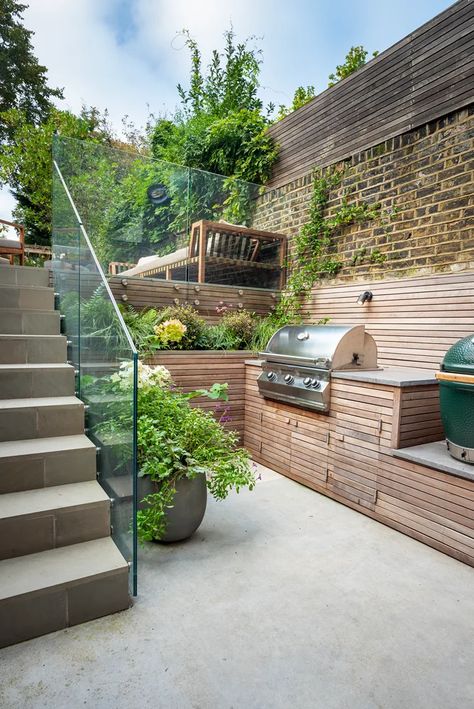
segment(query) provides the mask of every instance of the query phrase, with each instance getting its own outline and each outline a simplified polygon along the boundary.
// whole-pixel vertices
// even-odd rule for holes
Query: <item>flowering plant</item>
[[[138,362],[138,389],[154,386],[165,388],[171,386],[173,382],[169,370],[165,367],[160,365],[154,366],[145,365],[140,359]],[[133,385],[133,362],[128,361],[121,363],[119,371],[110,376],[110,381],[117,385],[123,389],[127,389]]]
[[[177,343],[182,340],[187,330],[186,325],[177,319],[171,319],[165,321],[154,327],[155,334],[162,345],[166,346],[170,343]]]
[[[139,537],[142,541],[159,540],[166,531],[167,510],[172,509],[177,480],[184,477],[192,479],[199,474],[205,475],[209,492],[217,499],[225,499],[233,488],[237,491],[244,486],[253,489],[255,482],[255,473],[251,466],[249,453],[238,445],[238,433],[224,429],[222,424],[229,420],[227,404],[221,414],[220,400],[228,402],[227,385],[215,383],[209,390],[201,389],[186,394],[162,384],[166,380],[161,372],[154,383],[154,375],[148,376],[146,385],[138,391],[138,455],[139,477],[148,476],[156,485],[156,491],[146,496],[138,513],[137,520]],[[211,412],[190,405],[190,399],[203,396],[215,401],[218,421]]]

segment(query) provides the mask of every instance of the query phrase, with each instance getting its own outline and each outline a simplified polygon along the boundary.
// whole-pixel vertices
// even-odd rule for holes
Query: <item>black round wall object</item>
[[[167,191],[167,187],[160,183],[154,183],[148,187],[147,191],[147,195],[151,203],[156,206],[163,206],[169,203],[171,199]]]

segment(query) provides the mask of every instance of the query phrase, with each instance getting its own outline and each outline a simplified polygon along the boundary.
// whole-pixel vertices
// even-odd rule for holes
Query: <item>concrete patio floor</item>
[[[474,706],[474,570],[266,469],[254,493],[243,492],[221,503],[210,501],[204,522],[195,537],[186,543],[168,546],[150,545],[140,553],[140,595],[132,610],[0,650],[0,707],[4,709],[106,707],[129,709],[148,707],[171,709],[467,709]]]

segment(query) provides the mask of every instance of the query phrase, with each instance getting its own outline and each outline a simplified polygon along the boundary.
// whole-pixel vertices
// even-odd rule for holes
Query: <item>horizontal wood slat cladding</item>
[[[391,453],[394,441],[406,442],[406,431],[412,430],[412,412],[418,403],[426,401],[432,402],[425,413],[418,414],[420,427],[430,441],[432,421],[437,417],[434,401],[437,397],[436,387],[416,387],[404,389],[333,379],[330,414],[319,414],[265,399],[259,395],[256,381],[261,368],[257,366],[247,365],[245,395],[246,409],[244,443],[256,461],[276,471],[470,565],[474,565],[474,483],[469,481],[393,457]]]
[[[217,418],[224,414],[224,409],[229,408],[225,418],[230,418],[222,423],[229,430],[235,430],[243,438],[245,405],[245,360],[252,356],[249,352],[241,351],[237,352],[217,351],[162,351],[147,359],[148,364],[165,366],[171,373],[174,383],[186,392],[209,388],[215,383],[228,383],[229,402],[218,402],[202,397],[197,398],[191,401],[191,405],[216,413]],[[217,402],[220,408],[215,412]]]
[[[279,159],[274,167],[269,186],[273,187],[285,184],[306,173],[314,166],[321,167],[344,159],[355,153],[410,130],[472,103],[474,96],[472,57],[474,53],[474,3],[470,0],[461,0],[373,59],[358,71],[319,95],[309,103],[272,126],[269,131],[280,147]]]
[[[378,361],[381,366],[414,367],[433,370],[438,369],[447,349],[459,339],[474,332],[474,272],[415,278],[336,285],[325,285],[315,288],[305,310],[310,321],[315,322],[324,317],[330,317],[330,324],[364,324],[375,339],[378,347]],[[372,301],[362,306],[356,305],[357,298],[366,288],[374,293]]]
[[[274,308],[279,298],[279,290],[266,290],[255,288],[238,287],[167,281],[155,279],[127,278],[125,287],[120,277],[115,277],[109,280],[112,292],[118,302],[127,303],[137,309],[148,307],[161,308],[177,304],[192,304],[200,314],[210,321],[219,319],[216,308],[225,305],[234,309],[246,309],[261,315],[266,315]],[[121,297],[126,295],[126,301]]]

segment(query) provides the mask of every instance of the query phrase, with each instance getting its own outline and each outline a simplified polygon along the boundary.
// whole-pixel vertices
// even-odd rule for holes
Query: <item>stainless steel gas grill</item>
[[[302,325],[300,326],[286,326],[278,330],[271,338],[265,351],[259,354],[263,360],[262,371],[258,379],[259,391],[264,397],[319,411],[327,412],[330,406],[331,372],[335,370],[369,370],[377,369],[377,348],[373,337],[365,332],[364,326],[336,325]]]

